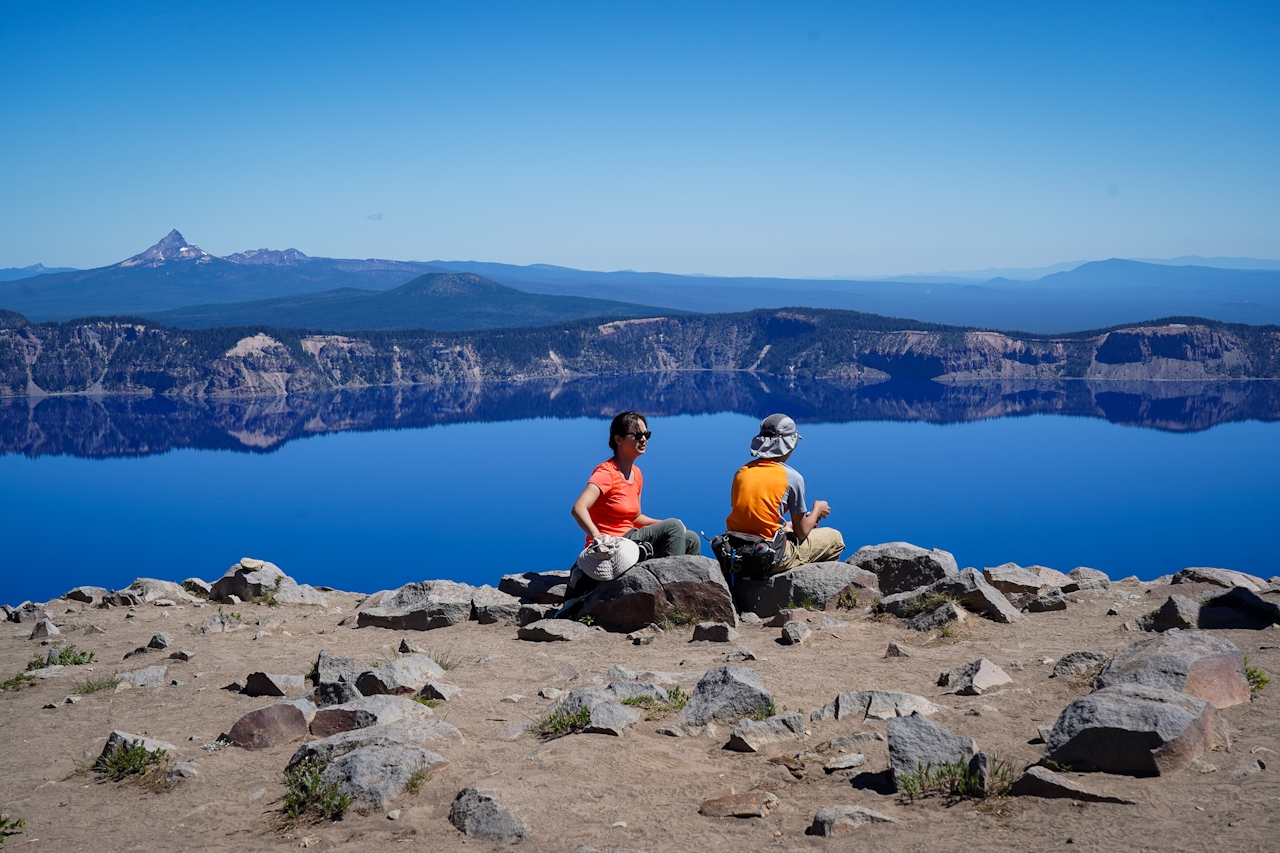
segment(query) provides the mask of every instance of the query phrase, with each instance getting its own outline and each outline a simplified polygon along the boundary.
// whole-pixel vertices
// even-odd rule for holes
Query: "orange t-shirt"
[[[596,467],[587,483],[596,485],[601,490],[601,495],[588,511],[594,524],[601,533],[620,537],[634,528],[633,520],[640,514],[640,501],[643,479],[639,466],[632,466],[632,478],[629,483],[622,475],[614,459],[610,458]],[[592,538],[588,535],[585,543],[590,544]]]

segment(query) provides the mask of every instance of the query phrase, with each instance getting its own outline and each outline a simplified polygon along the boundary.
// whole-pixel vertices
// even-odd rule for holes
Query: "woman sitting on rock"
[[[646,450],[651,433],[642,414],[628,411],[618,414],[611,422],[609,443],[614,455],[596,467],[572,508],[572,516],[586,534],[585,568],[581,559],[578,567],[595,575],[590,555],[594,553],[617,554],[616,558],[596,562],[605,573],[620,574],[636,562],[636,558],[694,555],[701,553],[698,534],[687,530],[678,518],[659,520],[644,515],[641,510],[642,474],[635,462]],[[618,547],[617,537],[629,540],[639,546],[637,555],[630,546]],[[609,577],[595,577],[605,581]],[[612,571],[624,565],[621,571]]]

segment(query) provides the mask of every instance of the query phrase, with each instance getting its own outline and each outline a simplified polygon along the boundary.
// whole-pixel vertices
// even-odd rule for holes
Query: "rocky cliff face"
[[[420,331],[334,335],[270,329],[181,330],[115,319],[32,326],[9,317],[0,327],[0,396],[139,393],[200,397],[278,396],[374,386],[401,386],[671,371],[749,371],[779,377],[800,376],[874,382],[889,378],[945,381],[1090,379],[1105,380],[1199,380],[1280,376],[1280,329],[1205,322],[1136,327],[1060,338],[1025,337],[920,324],[920,328],[901,328],[904,322],[850,312],[793,309],[733,315],[706,315],[456,333]]]

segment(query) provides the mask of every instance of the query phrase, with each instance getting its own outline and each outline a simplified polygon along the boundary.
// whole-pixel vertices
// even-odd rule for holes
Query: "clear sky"
[[[57,3],[0,1],[0,267],[35,264],[87,267],[113,263],[152,244],[173,227],[215,255],[268,246],[341,257],[441,258],[726,274],[811,276],[1038,265],[1078,259],[1204,255],[1280,256],[1280,4],[1274,3],[614,3]]]

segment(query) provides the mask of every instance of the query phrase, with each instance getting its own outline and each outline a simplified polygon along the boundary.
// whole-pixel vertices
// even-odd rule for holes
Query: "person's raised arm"
[[[591,519],[589,511],[602,494],[600,488],[592,482],[588,484],[573,505],[571,512],[574,519],[583,531],[594,539],[602,535]]]
[[[823,500],[815,500],[810,512],[795,519],[793,527],[796,537],[801,541],[805,540],[808,536],[818,525],[820,520],[827,517],[830,513],[830,508],[827,502]]]

